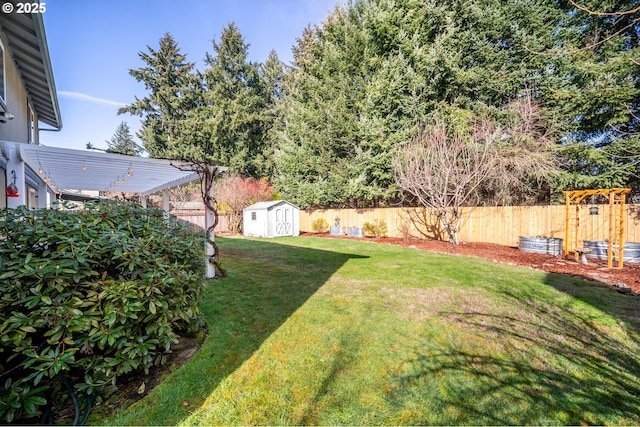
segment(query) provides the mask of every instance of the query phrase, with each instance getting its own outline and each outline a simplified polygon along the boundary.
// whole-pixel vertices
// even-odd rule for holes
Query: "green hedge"
[[[129,203],[103,201],[88,205],[81,211],[0,209],[0,422],[9,422],[38,414],[69,397],[68,385],[85,401],[95,400],[123,374],[161,364],[172,343],[177,341],[177,332],[192,332],[204,325],[197,304],[204,285],[204,240],[160,211]]]

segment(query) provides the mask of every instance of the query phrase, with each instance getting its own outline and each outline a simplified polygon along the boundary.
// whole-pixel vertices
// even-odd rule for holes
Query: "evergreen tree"
[[[604,188],[630,186],[634,189],[632,197],[640,195],[640,110],[640,65],[637,60],[640,53],[640,11],[637,0],[613,1],[582,0],[566,6],[566,17],[558,34],[559,41],[556,50],[548,53],[562,56],[564,60],[559,78],[563,79],[564,85],[558,87],[550,98],[550,104],[562,121],[565,132],[562,155],[565,166],[562,187],[571,189],[590,188]]]
[[[280,104],[283,124],[278,130],[279,150],[276,160],[278,170],[277,184],[286,196],[302,206],[351,206],[369,202],[380,195],[378,187],[369,187],[361,175],[362,165],[357,164],[356,158],[361,150],[360,141],[359,109],[364,97],[365,71],[366,65],[364,54],[366,44],[361,34],[358,12],[338,7],[326,20],[322,27],[307,28],[295,46],[293,68],[287,71],[283,80],[283,98]]]
[[[458,121],[465,122],[468,114],[485,115],[504,121],[509,120],[504,108],[511,101],[532,92],[535,99],[544,97],[548,90],[542,82],[546,58],[527,53],[532,47],[546,49],[554,44],[548,24],[557,21],[562,12],[549,1],[489,0],[416,1],[410,0],[355,0],[346,6],[336,8],[320,27],[307,28],[295,46],[293,67],[285,75],[283,86],[285,95],[281,103],[284,126],[279,129],[280,149],[277,157],[278,175],[277,185],[283,194],[302,206],[370,206],[398,202],[400,195],[395,185],[392,161],[399,147],[411,139],[420,127],[435,111],[446,110],[459,114]]]
[[[268,114],[270,95],[260,74],[258,64],[247,61],[248,46],[236,25],[231,22],[222,32],[220,41],[213,41],[214,54],[207,53],[205,59],[207,67],[203,74],[205,87],[204,106],[201,115],[207,125],[208,136],[207,151],[216,155],[220,163],[228,166],[233,171],[249,177],[261,177],[266,175],[269,169],[268,150],[265,135],[271,124]]]
[[[275,154],[278,144],[278,137],[276,132],[276,128],[281,120],[281,115],[279,111],[279,102],[283,98],[282,85],[282,81],[284,73],[284,65],[279,59],[275,50],[271,50],[264,64],[261,64],[259,70],[262,81],[264,87],[262,95],[265,100],[265,107],[262,114],[262,120],[264,124],[263,136],[264,140],[262,152],[258,156],[256,163],[261,166],[262,175],[270,179],[275,175]]]
[[[133,139],[128,124],[123,120],[118,126],[114,134],[110,140],[106,141],[108,146],[107,152],[127,155],[132,156],[140,156],[145,150],[137,144]]]
[[[209,143],[209,137],[202,114],[205,106],[201,80],[201,76],[193,72],[195,64],[186,62],[186,56],[181,53],[176,42],[168,33],[160,39],[160,48],[156,51],[147,46],[149,53],[140,53],[141,59],[148,65],[142,68],[130,70],[130,74],[143,83],[149,92],[148,96],[120,109],[120,113],[127,112],[143,116],[143,127],[139,137],[144,141],[145,147],[152,157],[157,157],[185,161],[184,168],[198,173],[201,179],[201,196],[208,210],[213,213],[213,221],[207,230],[207,252],[210,266],[208,274],[217,277],[226,275],[219,262],[219,251],[214,239],[213,231],[218,221],[215,199],[212,193],[213,183],[219,172],[221,158]]]
[[[279,60],[276,50],[271,50],[264,64],[260,64],[260,71],[266,90],[266,96],[270,108],[275,108],[276,101],[282,99],[282,90],[281,85],[284,72],[284,64]]]
[[[199,105],[202,96],[201,85],[198,77],[194,72],[194,63],[186,61],[186,55],[182,54],[177,43],[168,32],[159,40],[159,48],[155,50],[147,45],[148,53],[140,52],[139,56],[146,66],[128,71],[139,82],[143,82],[149,94],[141,99],[136,98],[134,102],[119,109],[118,114],[129,113],[143,118],[142,127],[138,136],[142,140],[144,147],[151,157],[160,158],[174,158],[181,151],[175,149],[175,145],[179,143],[189,113]]]
[[[139,53],[146,67],[130,70],[131,75],[144,84],[150,94],[121,109],[120,113],[127,112],[143,116],[143,127],[140,136],[151,156],[185,161],[184,167],[197,172],[202,178],[202,197],[208,208],[215,213],[215,201],[212,188],[221,166],[250,177],[264,177],[272,170],[271,154],[274,150],[267,142],[267,135],[275,120],[275,99],[282,66],[275,54],[270,56],[263,73],[259,64],[247,62],[248,47],[236,25],[232,23],[223,29],[220,42],[213,41],[214,54],[206,53],[205,62],[207,66],[203,73],[195,72],[193,63],[187,62],[174,39],[168,33],[161,39],[158,51],[147,46],[149,53]],[[213,239],[213,229],[218,221],[215,214],[213,224],[207,231],[213,250],[211,257],[218,274],[224,274],[216,260],[218,252]]]

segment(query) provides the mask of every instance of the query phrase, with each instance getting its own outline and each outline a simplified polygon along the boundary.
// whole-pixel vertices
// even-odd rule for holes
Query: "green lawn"
[[[488,425],[640,424],[640,298],[625,296],[591,282],[467,257],[439,254],[360,241],[304,237],[267,240],[225,239],[219,241],[228,278],[209,282],[202,306],[211,332],[198,354],[144,399],[103,423],[109,424],[160,425],[230,424],[253,425],[378,425],[385,424]]]

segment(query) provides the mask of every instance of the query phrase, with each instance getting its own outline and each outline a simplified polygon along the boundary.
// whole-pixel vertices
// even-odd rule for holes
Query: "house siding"
[[[6,112],[14,114],[14,118],[4,123],[0,123],[0,140],[17,142],[22,143],[30,143],[30,111],[27,92],[20,73],[12,56],[6,40],[1,34],[0,39],[4,49],[4,72],[6,88],[5,98],[6,108]],[[3,163],[0,166],[0,208],[6,208],[9,204],[6,195],[6,187],[8,183],[7,165]],[[33,208],[37,207],[37,186],[31,185],[29,186],[25,183],[22,190],[26,197],[24,203],[28,206]],[[34,125],[35,127],[32,143],[38,143],[38,116],[34,109],[33,114],[35,121]]]
[[[28,96],[20,75],[16,67],[15,62],[10,53],[6,41],[2,39],[3,44],[5,48],[5,59],[6,99],[7,111],[15,115],[14,119],[0,124],[0,140],[22,142],[27,143],[29,139],[29,115]],[[35,135],[37,143],[37,131]],[[36,117],[36,127],[37,125],[37,115]]]

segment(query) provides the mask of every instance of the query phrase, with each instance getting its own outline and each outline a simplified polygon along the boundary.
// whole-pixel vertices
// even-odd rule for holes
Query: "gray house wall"
[[[0,102],[0,111],[13,114],[14,118],[0,124],[0,140],[24,143],[38,143],[38,118],[36,110],[31,108],[27,91],[15,61],[11,54],[6,38],[0,33],[0,39],[4,52],[5,102],[3,106]],[[48,194],[47,201],[39,201],[37,196],[41,179],[32,171],[25,171],[34,178],[26,181],[21,193],[24,193],[24,203],[31,208],[42,207],[48,205],[48,201],[55,197],[50,190],[46,190]],[[8,200],[6,196],[6,188],[11,177],[10,167],[4,161],[0,166],[0,209],[8,206]],[[31,129],[32,125],[30,119],[31,114],[33,114],[33,133]],[[47,195],[41,191],[41,195]]]
[[[0,140],[29,143],[29,109],[28,96],[25,87],[16,67],[15,62],[7,46],[6,40],[2,36],[1,40],[3,44],[5,56],[6,102],[6,111],[15,114],[14,119],[0,124]],[[37,129],[37,116],[36,114],[35,125]],[[36,141],[32,141],[37,143],[37,130],[35,134]]]

